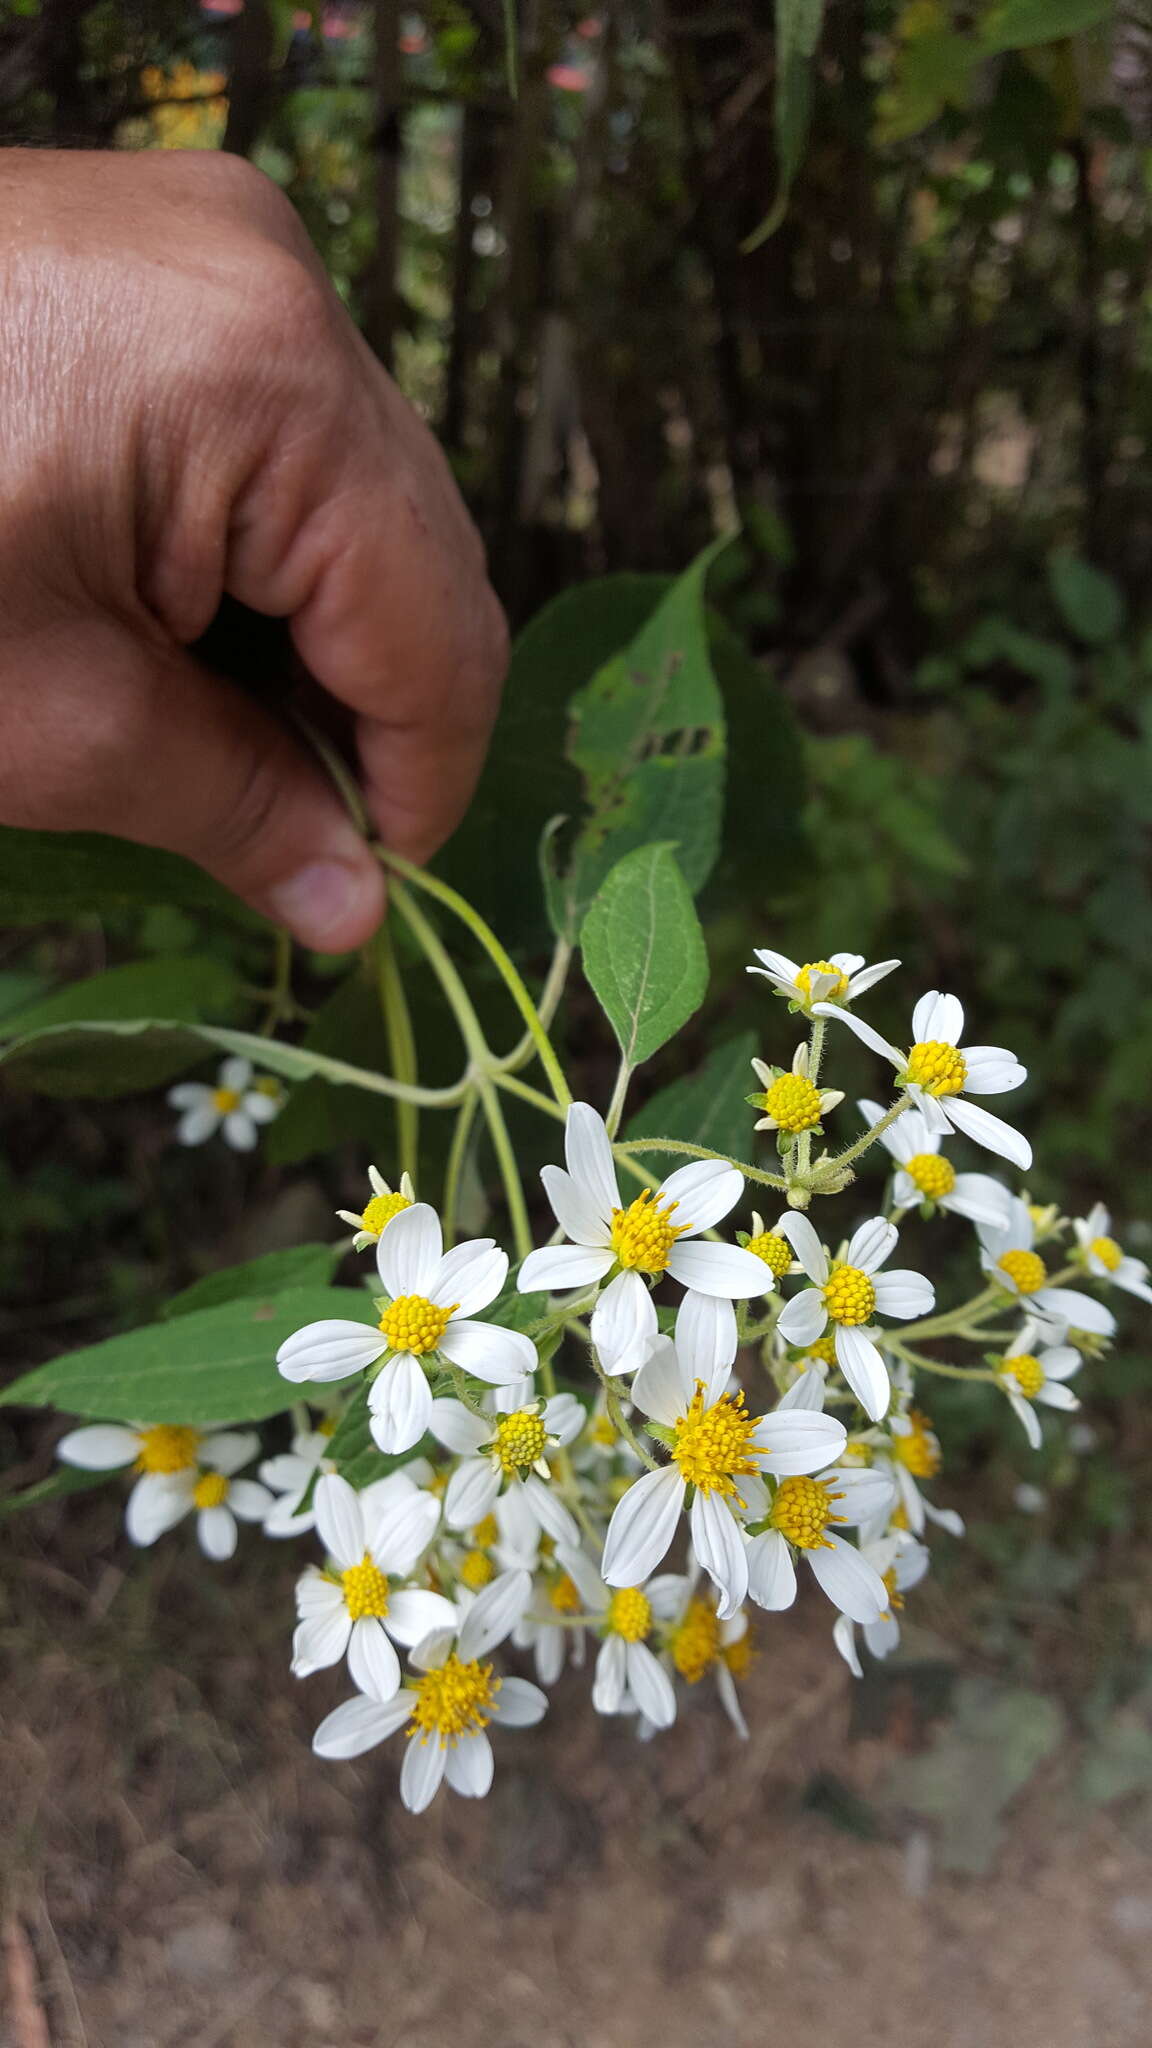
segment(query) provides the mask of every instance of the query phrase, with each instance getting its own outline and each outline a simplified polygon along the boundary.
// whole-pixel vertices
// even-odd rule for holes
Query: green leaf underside
[[[729,1156],[748,1157],[752,1121],[746,1099],[757,1038],[750,1030],[739,1037],[713,1049],[699,1069],[656,1093],[632,1118],[624,1135],[630,1142],[648,1136],[674,1138],[706,1147]],[[667,1154],[652,1153],[645,1162],[664,1176],[677,1163]]]
[[[164,1017],[97,1021],[48,1028],[0,1047],[0,1064],[14,1080],[42,1093],[59,1096],[120,1094],[149,1089],[159,1084],[161,1067],[178,1072],[214,1051],[245,1056],[259,1069],[298,1083],[316,1075],[335,1086],[366,1084],[363,1071],[331,1056],[250,1033]]]
[[[76,1415],[103,1420],[198,1424],[257,1421],[284,1411],[307,1394],[278,1374],[274,1354],[290,1335],[310,1322],[337,1317],[373,1326],[378,1316],[369,1295],[351,1288],[295,1287],[275,1296],[244,1298],[196,1311],[71,1352],[28,1373],[0,1393],[0,1405],[51,1406]]]
[[[585,974],[615,1032],[625,1059],[634,1067],[651,1057],[687,1020],[703,1001],[709,970],[703,936],[690,893],[670,844],[646,846],[624,857],[607,876],[584,922],[581,937]]]
[[[160,1311],[164,1319],[171,1319],[229,1302],[254,1297],[275,1297],[290,1288],[324,1286],[330,1281],[343,1252],[339,1245],[313,1243],[277,1250],[232,1267],[209,1273],[170,1299]]]

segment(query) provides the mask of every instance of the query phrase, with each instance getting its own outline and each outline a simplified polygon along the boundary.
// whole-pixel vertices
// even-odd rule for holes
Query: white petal
[[[1011,1091],[1021,1086],[1027,1078],[1027,1070],[1008,1049],[992,1046],[970,1046],[964,1048],[963,1056],[966,1070],[965,1092],[981,1096]]]
[[[386,1622],[388,1633],[404,1647],[413,1647],[435,1631],[457,1629],[458,1612],[453,1603],[440,1594],[418,1588],[400,1588],[391,1594]]]
[[[357,1697],[345,1702],[326,1717],[316,1730],[312,1745],[314,1753],[329,1760],[349,1760],[376,1746],[398,1730],[410,1716],[413,1696],[408,1691],[385,1705],[365,1697]]]
[[[906,1110],[897,1120],[880,1134],[878,1141],[897,1161],[904,1163],[916,1156],[918,1151],[935,1149],[931,1144],[919,1145],[914,1141],[917,1135],[928,1136],[923,1131],[922,1120],[916,1111]],[[886,1106],[867,1098],[858,1100],[857,1107],[867,1128],[873,1128],[886,1114]]]
[[[838,1326],[835,1337],[835,1351],[842,1374],[871,1420],[878,1421],[886,1414],[890,1399],[889,1378],[880,1352],[874,1343],[856,1327]]]
[[[899,1269],[877,1275],[874,1283],[876,1308],[883,1315],[904,1319],[930,1314],[935,1302],[935,1292],[931,1283],[922,1275],[909,1269]]]
[[[1042,1433],[1040,1423],[1030,1402],[1012,1388],[1005,1387],[1009,1403],[1022,1426],[1033,1450],[1040,1450],[1042,1443]]]
[[[213,1092],[205,1083],[184,1082],[171,1087],[166,1094],[166,1101],[170,1106],[183,1110],[199,1107],[210,1102]]]
[[[439,1349],[451,1361],[472,1376],[493,1385],[508,1385],[534,1373],[538,1362],[536,1347],[524,1333],[496,1325],[468,1319],[452,1319],[445,1331]]]
[[[605,1583],[618,1587],[634,1586],[646,1580],[664,1557],[675,1535],[684,1497],[684,1481],[676,1465],[670,1465],[644,1474],[629,1487],[615,1508],[608,1528],[601,1570]]]
[[[454,1318],[468,1318],[487,1306],[498,1297],[506,1281],[508,1269],[507,1255],[489,1240],[474,1240],[457,1246],[445,1254],[429,1284],[428,1297],[440,1306],[454,1309]]]
[[[643,1413],[665,1426],[673,1426],[683,1415],[692,1397],[693,1387],[692,1375],[671,1341],[659,1336],[653,1344],[649,1358],[636,1374],[632,1386],[632,1398]]]
[[[521,1483],[526,1497],[544,1533],[556,1543],[569,1548],[579,1544],[579,1527],[555,1491],[536,1474],[530,1472]]]
[[[779,1611],[790,1607],[796,1599],[797,1589],[796,1574],[788,1542],[779,1531],[769,1530],[752,1539],[747,1548],[747,1559],[750,1597],[760,1606],[770,1611]]]
[[[125,1426],[110,1424],[97,1424],[72,1430],[56,1444],[56,1456],[63,1463],[83,1470],[108,1471],[120,1469],[135,1462],[140,1448],[140,1437],[137,1431]]]
[[[762,964],[761,968],[749,968],[748,972],[757,972],[764,971],[769,979],[789,989],[794,988],[801,965],[773,949],[754,949],[755,958]]]
[[[650,1292],[638,1273],[624,1271],[617,1275],[599,1295],[592,1313],[590,1328],[592,1342],[603,1370],[611,1376],[621,1376],[632,1372],[645,1362],[658,1329],[657,1316]]]
[[[804,1289],[785,1304],[777,1323],[778,1333],[791,1345],[802,1347],[816,1341],[826,1328],[828,1318],[822,1293],[816,1285]]]
[[[176,1132],[177,1141],[184,1146],[193,1146],[206,1141],[217,1129],[220,1121],[219,1114],[209,1099],[203,1104],[188,1109],[179,1120]]]
[[[767,1446],[757,1452],[762,1468],[778,1477],[799,1476],[815,1472],[832,1463],[842,1454],[847,1439],[844,1426],[836,1417],[800,1408],[778,1408],[762,1419],[756,1430],[754,1446]]]
[[[829,1547],[808,1551],[806,1555],[819,1584],[830,1600],[845,1614],[858,1623],[875,1623],[888,1609],[889,1597],[882,1578],[857,1550],[841,1538],[829,1532],[824,1539]]]
[[[1045,1287],[1029,1299],[1029,1306],[1043,1310],[1045,1315],[1073,1328],[1102,1336],[1113,1335],[1116,1327],[1114,1315],[1103,1304],[1079,1290]]]
[[[362,1324],[340,1319],[328,1319],[305,1326],[295,1333],[278,1349],[276,1361],[281,1375],[294,1382],[339,1380],[371,1366],[388,1347],[383,1334]]]
[[[296,1582],[296,1612],[300,1619],[312,1619],[320,1616],[327,1617],[346,1610],[343,1588],[315,1567],[309,1567]]]
[[[257,1143],[258,1133],[255,1124],[242,1108],[226,1114],[223,1121],[223,1135],[227,1143],[236,1151],[245,1152],[254,1149]]]
[[[442,1398],[433,1401],[429,1426],[432,1433],[445,1448],[460,1456],[471,1457],[493,1438],[493,1424],[471,1413],[458,1399]]]
[[[225,1476],[230,1477],[255,1458],[261,1445],[257,1431],[217,1431],[204,1436],[200,1445],[200,1462]]]
[[[877,1272],[891,1254],[898,1240],[898,1231],[881,1216],[869,1220],[858,1228],[850,1240],[845,1256],[846,1263],[870,1274]]]
[[[440,1503],[434,1496],[416,1488],[369,1507],[367,1494],[361,1497],[368,1553],[381,1571],[396,1579],[410,1576],[434,1535],[440,1518]]]
[[[611,1634],[601,1645],[597,1655],[592,1692],[592,1705],[596,1712],[606,1715],[613,1715],[619,1712],[627,1685],[626,1647],[622,1638]]]
[[[427,1431],[433,1404],[427,1380],[418,1360],[409,1354],[399,1354],[388,1362],[370,1388],[369,1399],[371,1435],[377,1446],[387,1454],[395,1455],[413,1447]],[[411,1212],[404,1211],[392,1223]]]
[[[461,1737],[447,1752],[445,1769],[447,1780],[452,1789],[462,1796],[476,1798],[485,1796],[490,1788],[494,1771],[494,1760],[490,1741],[482,1730]]]
[[[232,1483],[229,1490],[228,1503],[232,1513],[242,1521],[252,1523],[263,1523],[274,1503],[272,1494],[263,1486],[253,1480],[241,1478]]]
[[[543,1717],[548,1705],[547,1696],[536,1686],[521,1678],[513,1676],[502,1680],[493,1708],[493,1717],[508,1727],[524,1727],[536,1725]]]
[[[1050,1381],[1039,1389],[1035,1397],[1039,1403],[1066,1412],[1074,1411],[1080,1407],[1080,1400],[1072,1388],[1058,1381]]]
[[[715,1493],[697,1490],[690,1515],[691,1540],[696,1558],[715,1584],[721,1596],[716,1612],[721,1620],[729,1618],[737,1612],[748,1592],[748,1571],[745,1542],[735,1518],[727,1502]]]
[[[819,1003],[812,1006],[814,1015],[837,1019],[847,1026],[867,1047],[889,1061],[898,1069],[904,1065],[903,1055],[880,1035],[875,1029],[851,1011],[834,1004]]]
[[[235,1553],[238,1537],[237,1523],[229,1508],[225,1504],[199,1510],[197,1518],[197,1534],[200,1547],[204,1554],[216,1562],[227,1561]]]
[[[678,1357],[691,1382],[703,1381],[709,1406],[724,1392],[737,1351],[737,1328],[735,1312],[729,1299],[701,1294],[690,1290],[685,1293],[677,1314],[675,1329],[675,1346]]]
[[[449,1527],[458,1530],[470,1530],[493,1510],[500,1488],[500,1472],[493,1459],[465,1458],[456,1468],[449,1481],[444,1504],[445,1519]]]
[[[626,1666],[628,1690],[643,1716],[657,1728],[669,1727],[676,1718],[676,1696],[670,1677],[657,1658],[644,1642],[637,1642],[626,1645]]]
[[[431,1803],[438,1791],[446,1770],[447,1751],[438,1739],[415,1736],[407,1743],[400,1776],[400,1796],[405,1807],[414,1814],[423,1813]]]
[[[347,1480],[337,1474],[324,1474],[317,1480],[314,1497],[317,1530],[328,1552],[342,1571],[361,1564],[368,1547],[359,1497]]]
[[[569,1173],[607,1225],[614,1210],[622,1206],[609,1138],[602,1118],[587,1103],[575,1102],[569,1108],[565,1131],[565,1154]]]
[[[520,1292],[549,1291],[569,1291],[593,1284],[608,1273],[615,1261],[611,1250],[594,1250],[575,1245],[557,1245],[533,1251],[524,1259],[519,1270],[517,1285]]]
[[[741,1198],[744,1186],[743,1174],[721,1160],[700,1160],[691,1162],[669,1174],[657,1192],[656,1201],[661,1205],[676,1204],[675,1224],[689,1232],[696,1233],[713,1227],[734,1208]]]
[[[978,1173],[958,1174],[952,1192],[942,1200],[941,1207],[977,1223],[986,1223],[996,1227],[1006,1224],[1009,1192],[1002,1183],[989,1176]]]
[[[1080,1353],[1072,1347],[1066,1346],[1044,1350],[1042,1361],[1046,1382],[1063,1382],[1073,1376],[1080,1368],[1082,1361]]]
[[[782,1410],[797,1409],[818,1412],[823,1410],[825,1391],[824,1375],[814,1366],[802,1372],[794,1383],[780,1399],[777,1405],[776,1414]]]
[[[338,1594],[338,1603],[324,1611],[303,1617],[297,1625],[293,1638],[292,1670],[295,1677],[302,1678],[338,1663],[346,1651],[352,1632],[352,1624],[339,1589],[333,1588]]]
[[[532,1579],[527,1571],[513,1570],[500,1575],[479,1593],[469,1609],[461,1626],[458,1641],[460,1660],[466,1662],[483,1657],[507,1637],[526,1611],[532,1596]]]
[[[840,1613],[833,1628],[833,1641],[836,1648],[856,1678],[862,1679],[863,1672],[855,1642],[855,1626],[846,1615]]]
[[[442,1254],[442,1234],[439,1219],[429,1204],[419,1203],[399,1212],[382,1233],[377,1245],[377,1267],[384,1288],[392,1299],[415,1294],[427,1297],[429,1287],[439,1267]]]
[[[380,1621],[374,1618],[363,1618],[353,1624],[348,1649],[348,1659],[350,1674],[361,1692],[381,1702],[391,1700],[399,1692],[401,1677],[400,1663],[395,1650]]]
[[[840,1469],[826,1475],[828,1486],[833,1493],[839,1496],[835,1502],[835,1515],[849,1525],[864,1524],[882,1515],[887,1519],[896,1503],[896,1490],[893,1481],[881,1471],[873,1469]]]
[[[949,1121],[959,1130],[985,1149],[1005,1158],[1022,1170],[1027,1170],[1032,1164],[1032,1147],[1025,1138],[1004,1121],[962,1097],[948,1098],[945,1114]]]
[[[251,1091],[245,1095],[242,1105],[243,1110],[250,1122],[256,1125],[264,1125],[276,1119],[284,1105],[283,1100],[258,1091]]]
[[[789,1211],[778,1221],[777,1230],[792,1247],[805,1273],[818,1286],[823,1286],[828,1279],[829,1269],[827,1257],[819,1237],[809,1219],[798,1211]]]
[[[899,960],[887,960],[853,970],[846,965],[847,960],[859,957],[830,955],[829,959],[850,976],[849,996],[853,1000],[902,965]]]
[[[964,1010],[957,997],[931,990],[917,1002],[912,1019],[913,1042],[940,1042],[954,1046],[959,1045],[964,1029]]]
[[[581,1402],[572,1394],[563,1392],[549,1398],[545,1403],[542,1414],[548,1436],[553,1439],[563,1448],[574,1442],[584,1427],[587,1419],[587,1411]]]
[[[251,1081],[252,1067],[250,1060],[242,1056],[234,1055],[226,1059],[220,1067],[218,1080],[220,1088],[236,1094],[243,1094]]]
[[[581,1246],[603,1248],[608,1240],[610,1220],[604,1216],[598,1202],[593,1199],[589,1191],[562,1169],[553,1165],[546,1165],[540,1172],[547,1196],[557,1220],[569,1239]]]
[[[668,1258],[668,1272],[681,1285],[701,1293],[744,1299],[768,1292],[772,1285],[769,1267],[755,1255],[738,1246],[698,1239],[686,1239],[674,1243]]]
[[[133,1487],[126,1506],[125,1525],[129,1540],[141,1547],[147,1547],[179,1522],[193,1507],[191,1479],[180,1482],[180,1475],[144,1474]]]

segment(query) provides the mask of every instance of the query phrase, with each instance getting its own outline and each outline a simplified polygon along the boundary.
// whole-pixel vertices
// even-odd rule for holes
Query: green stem
[[[521,1177],[497,1090],[489,1076],[485,1074],[476,1077],[476,1087],[496,1156],[508,1208],[517,1258],[522,1261],[533,1248],[533,1243]]]
[[[546,980],[537,1005],[538,1014],[545,1031],[549,1030],[563,992],[573,951],[572,945],[563,940],[557,940]],[[499,1071],[514,1071],[528,1062],[536,1050],[533,1034],[528,1030],[511,1052],[495,1063]]]
[[[652,1151],[669,1153],[704,1159],[717,1159],[733,1167],[748,1179],[762,1185],[770,1186],[778,1190],[786,1190],[788,1184],[782,1177],[768,1173],[749,1163],[695,1144],[663,1138],[645,1138],[626,1141],[617,1141],[613,1147],[614,1156],[626,1161],[631,1153]]]
[[[292,938],[288,931],[278,927],[274,932],[274,975],[265,1016],[259,1027],[260,1036],[272,1036],[280,1020],[293,1014],[294,1005],[291,993],[291,978],[293,954]]]
[[[903,1324],[902,1339],[914,1338],[919,1341],[924,1338],[955,1334],[963,1327],[979,1321],[1003,1308],[1005,1301],[1005,1291],[997,1286],[990,1286],[961,1307],[937,1316]]]
[[[374,940],[378,986],[389,1046],[390,1061],[396,1079],[409,1086],[418,1082],[417,1051],[410,1013],[391,928],[390,919],[386,917]],[[397,1106],[397,1132],[400,1169],[415,1178],[419,1159],[419,1109],[411,1100],[400,1100]]]
[[[442,1214],[442,1223],[446,1246],[451,1249],[456,1237],[456,1218],[460,1194],[462,1175],[478,1101],[475,1089],[470,1089],[461,1103],[455,1121],[446,1165]]]
[[[887,1348],[913,1367],[938,1375],[966,1381],[983,1381],[997,1384],[997,1375],[988,1368],[968,1368],[950,1365],[924,1356],[899,1342],[889,1342]]]
[[[814,1085],[817,1081],[822,1058],[826,1025],[824,1018],[813,1018],[809,1045],[808,1077]],[[797,1149],[796,1170],[792,1178],[803,1182],[810,1169],[811,1162],[812,1130],[806,1130],[800,1134]]]
[[[616,1081],[605,1119],[606,1128],[610,1139],[615,1138],[622,1117],[624,1105],[633,1070],[630,1062],[622,1056]]]
[[[830,1174],[834,1171],[850,1164],[872,1145],[909,1106],[910,1098],[903,1094],[890,1107],[882,1118],[843,1152],[828,1162],[826,1171]]]

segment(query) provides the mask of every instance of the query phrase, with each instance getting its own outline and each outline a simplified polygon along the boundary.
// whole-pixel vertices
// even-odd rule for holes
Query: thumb
[[[38,636],[14,663],[0,655],[0,817],[11,824],[108,832],[188,856],[257,910],[288,927],[301,944],[337,953],[365,943],[380,922],[384,904],[383,876],[327,779],[296,739],[270,715],[174,645],[150,640],[104,618],[75,620]]]

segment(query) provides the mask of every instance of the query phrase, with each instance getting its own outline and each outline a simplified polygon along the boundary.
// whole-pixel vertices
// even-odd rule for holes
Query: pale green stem
[[[850,1164],[871,1146],[909,1106],[910,1098],[903,1094],[890,1107],[882,1118],[843,1152],[828,1161],[826,1171],[830,1174],[835,1170]]]
[[[886,1347],[913,1367],[938,1375],[966,1381],[981,1381],[997,1384],[997,1376],[991,1369],[958,1367],[928,1358],[897,1341],[888,1340]]]
[[[464,1097],[456,1116],[446,1165],[442,1217],[442,1222],[446,1246],[451,1249],[456,1237],[456,1219],[459,1202],[462,1174],[478,1102],[474,1088]]]
[[[282,1018],[293,1014],[294,1008],[291,992],[291,977],[293,952],[291,935],[285,929],[277,928],[274,933],[274,972],[273,985],[268,998],[268,1009],[259,1028],[260,1036],[271,1036]]]
[[[605,1123],[609,1138],[614,1139],[618,1130],[633,1070],[631,1064],[626,1058],[622,1058],[620,1064],[615,1085],[605,1118]]]
[[[498,1068],[490,1070],[497,1087],[513,1094],[559,1122],[565,1121],[565,1113],[549,1098],[504,1070]],[[635,1160],[627,1155],[627,1149],[618,1144],[613,1147],[618,1164],[640,1185],[651,1188],[655,1183],[652,1176]]]
[[[477,1076],[476,1086],[496,1156],[508,1208],[517,1258],[523,1260],[533,1248],[533,1243],[521,1177],[497,1090],[487,1074]]]
[[[778,1190],[786,1190],[788,1184],[782,1177],[768,1173],[749,1163],[698,1145],[664,1138],[645,1138],[626,1141],[617,1141],[613,1147],[614,1156],[625,1161],[632,1152],[647,1151],[663,1152],[703,1159],[717,1159],[734,1168],[747,1178],[759,1184],[770,1186]]]
[[[557,940],[546,980],[537,1005],[538,1014],[545,1031],[549,1030],[564,989],[573,949],[565,940]],[[526,1064],[533,1056],[536,1049],[532,1033],[528,1031],[510,1053],[500,1058],[495,1064],[494,1071],[514,1071]]]
[[[822,1058],[825,1033],[825,1019],[813,1018],[809,1047],[808,1076],[812,1083],[816,1085]],[[797,1149],[796,1172],[793,1177],[801,1181],[809,1171],[811,1162],[812,1130],[806,1130],[800,1134]]]
[[[1005,1291],[997,1286],[990,1286],[959,1308],[939,1315],[906,1323],[902,1326],[901,1337],[920,1339],[955,1334],[963,1327],[1002,1310],[1005,1303]]]
[[[410,1013],[389,921],[386,917],[374,940],[380,1000],[388,1039],[391,1064],[396,1079],[408,1085],[418,1082],[417,1051]],[[400,1169],[415,1178],[419,1161],[419,1109],[412,1101],[401,1100],[397,1106],[397,1132]]]

